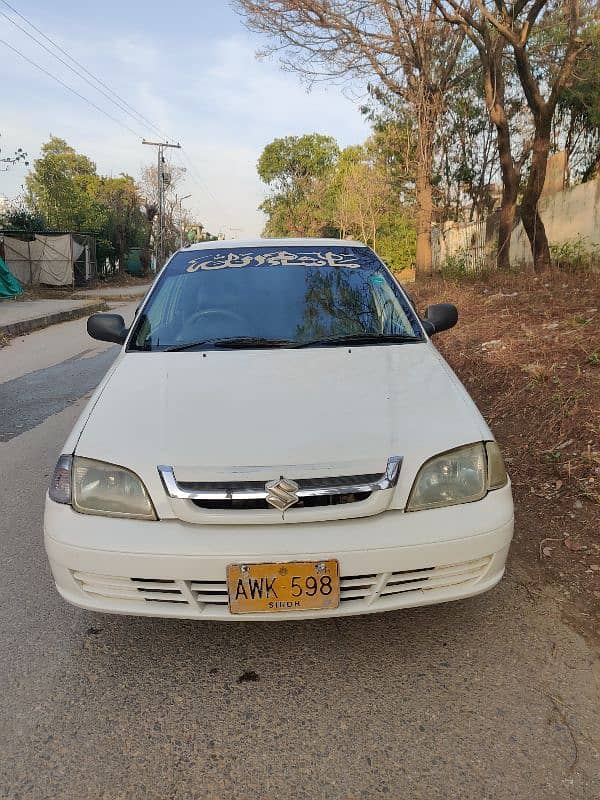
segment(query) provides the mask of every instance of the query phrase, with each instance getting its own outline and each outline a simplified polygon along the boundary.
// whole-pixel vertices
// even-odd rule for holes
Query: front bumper
[[[82,515],[47,499],[45,519],[45,544],[58,591],[67,601],[90,610],[133,615],[222,620],[274,620],[346,616],[431,604],[473,596],[491,588],[501,579],[513,531],[512,493],[509,485],[472,504],[407,514],[393,510],[371,517],[322,523],[257,526],[192,525],[174,519],[150,522]],[[232,615],[228,610],[225,581],[226,567],[232,563],[279,562],[338,558],[342,583],[340,607],[329,610]]]

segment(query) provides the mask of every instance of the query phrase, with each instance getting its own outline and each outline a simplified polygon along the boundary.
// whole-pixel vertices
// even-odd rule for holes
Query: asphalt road
[[[214,624],[99,615],[67,606],[54,590],[42,543],[43,497],[56,457],[92,386],[98,381],[117,350],[88,340],[81,320],[29,335],[0,351],[0,572],[0,798],[92,800],[231,800],[406,798],[597,800],[600,796],[599,663],[590,647],[560,620],[555,601],[532,594],[517,563],[496,589],[481,597],[444,606],[339,621]]]

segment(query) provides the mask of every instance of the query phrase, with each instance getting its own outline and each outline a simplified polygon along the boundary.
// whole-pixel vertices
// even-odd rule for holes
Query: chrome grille
[[[158,465],[158,471],[168,496],[176,500],[190,501],[198,507],[210,510],[273,510],[273,503],[270,499],[268,488],[271,482],[252,480],[245,481],[187,482],[177,481],[173,466]],[[396,455],[388,459],[384,473],[318,477],[320,478],[293,478],[294,492],[291,505],[294,509],[336,505],[364,501],[376,492],[394,488],[398,480],[402,459]],[[293,477],[288,475],[286,480]]]
[[[198,500],[194,498],[193,503],[196,507],[214,510],[273,510],[272,506],[264,499]],[[369,498],[373,492],[351,492],[345,494],[323,495],[301,498],[293,507],[294,509],[337,505],[348,503],[360,502]]]

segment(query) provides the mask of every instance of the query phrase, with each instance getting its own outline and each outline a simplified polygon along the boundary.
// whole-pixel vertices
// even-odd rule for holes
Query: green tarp
[[[1,257],[0,258],[0,298],[7,298],[14,297],[23,293],[23,289],[17,279],[12,274]]]
[[[128,254],[126,268],[127,272],[134,275],[142,275],[142,266],[140,256],[141,248],[131,248]]]

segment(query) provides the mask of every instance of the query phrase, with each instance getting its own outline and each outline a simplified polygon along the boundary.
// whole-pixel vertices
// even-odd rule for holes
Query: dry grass
[[[600,415],[600,274],[553,274],[545,276],[525,275],[494,275],[484,282],[461,284],[435,279],[409,288],[420,309],[433,302],[455,302],[461,315],[456,328],[435,338],[435,342],[476,401],[501,444],[513,482],[517,511],[519,552],[532,562],[539,558],[539,542],[546,537],[556,538],[560,544],[543,550],[545,574],[573,584],[573,592],[599,608],[600,593]],[[577,542],[576,550],[568,543]]]
[[[600,276],[577,277],[561,275],[544,279],[495,276],[493,284],[462,285],[436,281],[415,287],[413,293],[422,306],[443,298],[455,302],[459,308],[460,320],[457,328],[437,338],[436,342],[485,412],[488,420],[506,440],[508,447],[517,439],[519,448],[527,447],[540,477],[567,477],[567,487],[600,503],[600,339],[597,322],[600,318]],[[567,448],[557,449],[567,440],[573,441]],[[548,470],[548,453],[552,469]]]
[[[537,383],[547,382],[551,379],[553,374],[555,365],[551,365],[551,366],[537,362],[534,363],[523,365],[522,370],[531,377],[532,380]]]

